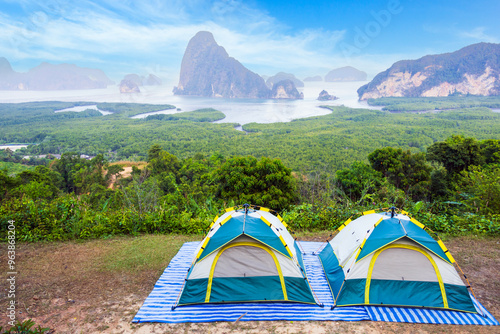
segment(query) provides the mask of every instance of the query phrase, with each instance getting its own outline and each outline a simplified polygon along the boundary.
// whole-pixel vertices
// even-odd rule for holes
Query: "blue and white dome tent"
[[[462,280],[454,266],[455,261],[441,240],[435,240],[425,230],[425,226],[404,212],[397,213],[393,207],[391,212],[381,212],[369,211],[353,221],[349,220],[340,226],[337,235],[325,245],[319,256],[337,306],[348,306],[355,305],[430,308],[477,313],[467,286]]]
[[[208,233],[196,250],[181,293],[178,302],[178,306],[205,303],[224,303],[264,301],[269,302],[277,301],[284,302],[316,303],[305,272],[301,253],[296,242],[287,229],[287,225],[279,215],[272,214],[268,208],[245,205],[241,207],[228,208],[222,216],[215,218]]]

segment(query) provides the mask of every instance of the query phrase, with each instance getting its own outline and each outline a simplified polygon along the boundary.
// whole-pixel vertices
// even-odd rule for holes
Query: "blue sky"
[[[500,43],[500,1],[493,0],[370,0],[291,1],[233,0],[202,1],[198,0],[145,0],[139,1],[125,0],[81,1],[55,0],[0,0],[0,56],[7,57],[16,71],[25,71],[43,61],[54,63],[73,63],[80,66],[103,69],[112,79],[119,80],[127,73],[153,73],[173,83],[178,77],[182,56],[188,41],[199,30],[211,31],[219,45],[224,46],[228,53],[250,69],[262,75],[272,75],[280,71],[290,72],[301,78],[312,75],[324,75],[333,68],[350,65],[374,75],[401,59],[415,59],[425,55],[455,51],[467,45],[479,42]]]

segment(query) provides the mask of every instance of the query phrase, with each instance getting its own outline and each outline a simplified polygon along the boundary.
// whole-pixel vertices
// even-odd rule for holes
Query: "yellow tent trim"
[[[288,252],[291,259],[292,257],[293,259],[293,255],[291,251],[285,241],[281,235],[279,235],[279,238]]]
[[[355,256],[355,262],[357,262],[357,258],[359,255],[361,251],[361,248],[358,248],[358,250]]]
[[[277,217],[283,225],[287,228],[288,226],[287,224],[279,214],[277,214]]]
[[[262,216],[260,216],[261,220],[263,220],[270,228],[272,225],[267,219]]]
[[[367,240],[368,239],[364,239],[361,245],[360,244],[360,248],[361,250],[364,246]]]
[[[345,227],[352,221],[350,217],[348,220],[347,220],[338,227],[337,231],[339,231],[339,232]]]
[[[209,275],[208,283],[205,301],[207,304],[210,300],[211,290],[213,278],[214,271],[219,258],[225,250],[234,247],[240,246],[244,246],[257,247],[262,249],[269,253],[273,259],[277,269],[280,280],[282,290],[284,298],[284,300],[288,300],[285,282],[284,279],[280,264],[276,256],[271,249],[261,244],[252,242],[238,242],[236,243],[230,244],[223,247],[218,253],[213,261]]]
[[[217,215],[212,222],[210,226],[211,229],[219,218],[219,216]]]
[[[369,210],[371,211],[366,211],[362,213],[362,215],[366,215],[375,213],[375,210]]]
[[[416,225],[423,229],[425,229],[425,225],[424,225],[416,220],[417,219],[411,218],[410,221],[412,222]]]
[[[436,263],[428,253],[421,249],[417,247],[411,245],[399,244],[392,244],[384,247],[376,251],[371,259],[368,271],[365,288],[365,304],[370,304],[369,300],[369,296],[371,280],[374,265],[380,253],[387,249],[394,248],[403,248],[413,250],[419,252],[425,256],[431,263],[435,271],[436,276],[438,280],[440,288],[443,301],[443,307],[448,309],[448,303],[443,281],[442,277]]]
[[[221,226],[226,223],[226,222],[232,218],[232,215],[229,215],[229,216],[225,218],[221,223],[220,221],[220,226]]]
[[[269,209],[264,207],[260,207],[260,209],[258,210],[266,212],[270,212],[270,210]]]
[[[378,224],[383,220],[383,217],[381,217],[374,225],[375,227],[379,225]]]
[[[443,251],[446,255],[450,261],[451,263],[455,263],[455,261],[451,254],[447,248],[444,244],[442,240],[439,240],[437,241]]]
[[[200,249],[200,250],[197,255],[196,258],[197,259],[199,258],[204,250],[204,249],[209,241],[210,238],[207,236]]]
[[[225,213],[226,212],[234,211],[234,207],[229,208],[225,209]]]

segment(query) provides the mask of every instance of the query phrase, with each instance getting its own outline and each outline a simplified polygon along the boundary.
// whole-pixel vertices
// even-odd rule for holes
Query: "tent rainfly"
[[[424,225],[404,214],[397,214],[393,211],[378,213],[374,211],[366,212],[356,220],[346,222],[338,229],[339,233],[331,240],[319,254],[320,259],[337,306],[361,305],[434,308],[477,313],[468,290],[453,265],[455,261],[441,240],[435,241],[424,229]]]
[[[241,207],[230,208],[220,217],[215,218],[208,233],[194,253],[194,257],[178,301],[178,306],[203,303],[217,303],[269,301],[287,302],[316,303],[305,272],[301,253],[296,242],[287,229],[287,225],[279,215],[273,215],[269,209],[245,205]]]

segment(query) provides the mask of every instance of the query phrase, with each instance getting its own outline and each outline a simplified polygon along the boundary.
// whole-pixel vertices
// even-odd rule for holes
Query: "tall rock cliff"
[[[0,57],[0,89],[3,90],[17,90],[18,88],[19,83],[16,79],[17,76],[19,76],[19,73],[15,72],[12,68],[9,62],[6,58],[2,57]]]
[[[120,93],[140,93],[140,89],[138,83],[130,79],[125,78],[125,79],[122,80],[119,85],[119,89]]]
[[[272,95],[271,98],[276,99],[303,99],[304,97],[303,93],[299,93],[293,81],[289,79],[287,79],[274,83],[272,91]]]
[[[385,71],[380,73],[369,83],[359,88],[358,93],[360,100],[365,100],[370,98],[391,97],[418,97],[447,96],[456,93],[478,95],[500,95],[500,44],[486,43],[479,43],[462,48],[455,52],[436,55],[428,55],[416,60],[405,60],[397,62]]]
[[[229,56],[223,47],[218,45],[210,32],[202,31],[196,34],[189,42],[182,60],[179,84],[173,91],[175,95],[187,95],[213,97],[234,98],[270,98],[271,92],[266,85],[263,78],[247,69],[235,59]]]

